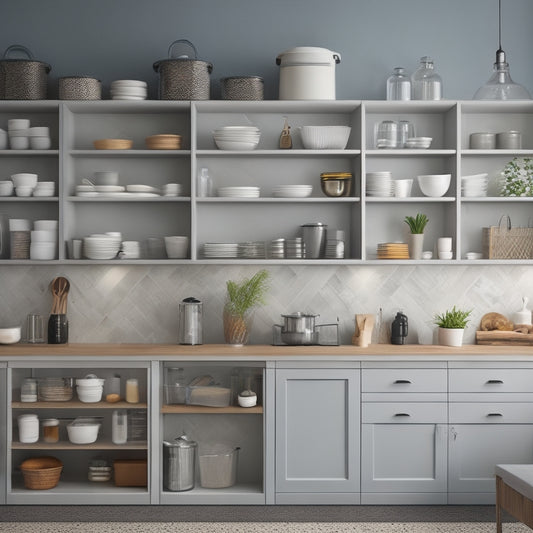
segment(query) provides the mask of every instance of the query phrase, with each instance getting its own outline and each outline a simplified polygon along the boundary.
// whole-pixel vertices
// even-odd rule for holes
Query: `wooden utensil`
[[[67,297],[70,287],[70,283],[67,278],[61,277],[57,277],[52,280],[51,285],[51,290],[53,297],[53,301],[51,314],[66,314],[67,306]]]

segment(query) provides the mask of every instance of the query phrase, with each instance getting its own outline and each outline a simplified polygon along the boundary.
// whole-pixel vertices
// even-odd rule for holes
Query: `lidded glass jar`
[[[434,71],[434,64],[432,58],[428,56],[424,56],[420,60],[419,68],[414,72],[411,78],[412,84],[412,95],[414,100],[440,100],[442,97],[442,78]]]
[[[59,420],[56,418],[50,418],[48,419],[43,419],[42,423],[43,441],[47,443],[57,443],[59,440]]]
[[[392,75],[387,80],[386,88],[387,90],[387,100],[411,100],[411,82],[409,76],[405,73],[405,69],[402,67],[395,67]]]
[[[21,386],[21,402],[37,402],[38,397],[37,396],[37,380],[34,378],[25,378]]]

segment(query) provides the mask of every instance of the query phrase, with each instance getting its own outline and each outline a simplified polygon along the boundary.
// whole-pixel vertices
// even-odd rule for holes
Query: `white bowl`
[[[87,388],[78,386],[76,390],[79,400],[84,403],[95,403],[101,401],[103,391],[103,387]]]
[[[119,181],[119,173],[116,171],[99,171],[94,173],[94,184],[102,186],[103,185],[118,185]]]
[[[58,227],[58,220],[36,220],[34,223],[34,230],[50,230],[57,231]]]
[[[236,140],[225,140],[215,139],[215,143],[218,148],[222,150],[235,150],[246,151],[253,150],[258,147],[258,142],[254,141]]]
[[[29,149],[30,145],[29,138],[28,136],[10,136],[9,139],[9,144],[11,149],[18,150],[22,150]]]
[[[0,181],[0,196],[10,196],[13,194],[14,186],[12,181],[10,180],[2,180],[4,181]]]
[[[11,175],[11,179],[15,187],[28,186],[33,188],[37,185],[38,179],[38,175],[31,173],[18,173]]]
[[[451,181],[451,174],[434,174],[430,175],[421,175],[417,177],[419,187],[424,195],[430,197],[441,197],[447,192]]]
[[[80,378],[76,379],[76,385],[83,388],[92,388],[103,387],[106,379],[94,377],[87,377],[85,378]]]
[[[68,438],[71,443],[78,444],[89,444],[94,442],[97,440],[100,423],[89,419],[85,422],[79,419],[67,425]]]
[[[57,240],[57,233],[52,230],[32,230],[31,233],[31,243],[55,243]]]
[[[15,190],[16,196],[21,197],[28,197],[32,195],[34,188],[35,187],[29,186],[17,186],[19,187],[15,187]]]
[[[307,149],[342,149],[346,148],[352,127],[346,126],[302,126],[300,130],[303,146]]]
[[[17,327],[0,328],[0,344],[11,344],[19,342],[21,338],[21,327],[19,326]]]
[[[8,148],[8,134],[5,130],[1,129],[0,130],[0,150],[4,150]]]
[[[50,135],[49,131],[49,127],[43,126],[39,127],[32,127],[28,128],[28,134],[31,138],[33,136],[36,137],[49,137]]]
[[[449,260],[453,258],[453,252],[451,251],[439,251],[438,254],[439,259],[445,260]]]
[[[31,221],[27,219],[9,219],[9,227],[10,231],[31,231]]]
[[[27,129],[30,128],[30,120],[28,119],[9,119],[8,122],[8,131],[23,129]]]
[[[31,242],[30,245],[30,259],[35,260],[51,260],[55,259],[56,255],[56,242]]]
[[[49,150],[51,147],[51,140],[49,137],[41,136],[31,136],[29,139],[29,145],[31,149],[38,150]]]
[[[185,236],[164,236],[165,246],[168,258],[186,258],[187,256],[189,238]]]

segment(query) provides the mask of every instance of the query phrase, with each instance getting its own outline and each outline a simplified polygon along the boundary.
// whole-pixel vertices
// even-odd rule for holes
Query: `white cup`
[[[408,197],[411,195],[411,191],[413,182],[413,179],[403,179],[399,180],[394,180],[393,183],[394,193],[395,197]]]
[[[119,173],[116,171],[98,171],[94,173],[94,181],[96,185],[118,185],[119,181]]]
[[[82,255],[82,240],[80,239],[72,239],[71,243],[70,252],[70,258],[73,259],[81,259]]]
[[[438,238],[437,245],[437,249],[439,253],[442,252],[451,252],[452,250],[452,238],[450,237],[440,237],[442,238]]]
[[[453,252],[451,251],[439,251],[438,253],[439,259],[448,260],[453,258]]]
[[[165,246],[168,258],[187,258],[188,244],[189,240],[187,236],[164,236]]]

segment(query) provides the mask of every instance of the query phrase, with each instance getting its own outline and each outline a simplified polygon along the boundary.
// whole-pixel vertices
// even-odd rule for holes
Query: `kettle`
[[[405,344],[405,340],[408,334],[408,320],[407,316],[400,311],[396,315],[396,316],[392,323],[391,338],[391,343],[397,345],[401,345]]]
[[[178,340],[179,344],[195,345],[202,344],[202,338],[203,306],[202,302],[193,297],[187,297],[179,305]]]

